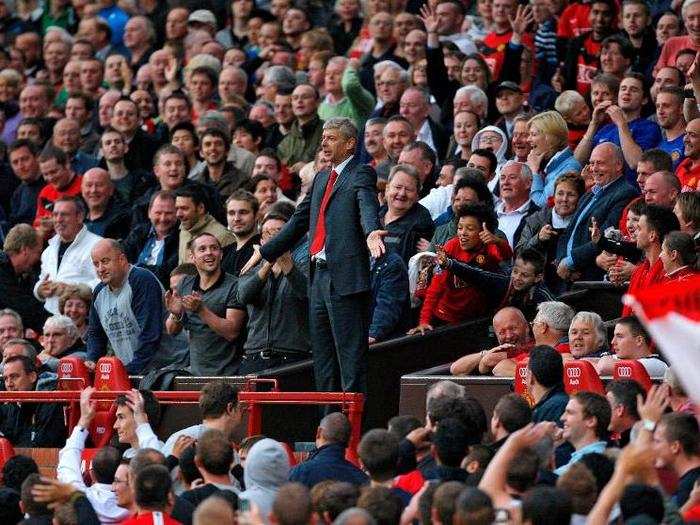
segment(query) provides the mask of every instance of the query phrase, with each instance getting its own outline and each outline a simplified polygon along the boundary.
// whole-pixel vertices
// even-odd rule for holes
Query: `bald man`
[[[673,173],[666,171],[658,171],[649,176],[644,185],[643,193],[646,204],[652,204],[667,208],[672,209],[678,196],[681,191],[681,185],[679,179]]]
[[[463,357],[453,363],[450,368],[451,373],[455,375],[469,374],[478,369],[480,374],[487,374],[492,373],[497,376],[514,377],[516,360],[525,356],[531,345],[531,340],[529,326],[524,314],[518,309],[513,307],[505,307],[498,311],[493,318],[492,324],[498,343],[496,347]]]
[[[92,261],[100,283],[96,286],[90,311],[87,350],[88,355],[86,365],[93,370],[96,361],[105,354],[109,342],[115,354],[124,364],[128,372],[134,376],[146,373],[153,358],[159,349],[165,313],[163,299],[163,289],[157,278],[148,270],[130,265],[120,244],[113,239],[104,239],[95,244],[91,252]]]
[[[92,168],[83,175],[81,186],[81,195],[87,206],[87,211],[85,222],[87,229],[97,235],[113,239],[123,239],[128,235],[130,227],[130,210],[115,191],[115,187],[107,170],[100,168]]]

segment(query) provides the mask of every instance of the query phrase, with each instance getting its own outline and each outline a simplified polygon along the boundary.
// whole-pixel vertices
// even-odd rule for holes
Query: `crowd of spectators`
[[[343,459],[350,432],[346,417],[330,413],[320,422],[312,458],[290,470],[286,448],[262,436],[239,441],[240,413],[235,389],[214,381],[201,393],[202,424],[158,440],[159,406],[151,392],[134,390],[116,400],[116,446],[100,449],[85,480],[79,463],[96,410],[90,387],[82,392],[80,421],[68,436],[60,403],[0,405],[0,431],[16,447],[60,447],[58,481],[43,480],[21,455],[5,465],[0,505],[20,522],[53,523],[232,523],[235,509],[244,525],[328,523],[552,523],[700,519],[700,450],[694,408],[647,330],[626,305],[614,321],[591,311],[574,311],[563,296],[579,281],[597,281],[633,294],[658,284],[697,279],[700,241],[700,0],[459,1],[313,0],[0,0],[0,339],[2,386],[7,391],[54,390],[61,357],[79,358],[92,371],[101,357],[114,354],[134,376],[164,369],[200,376],[245,376],[312,357],[318,389],[366,391],[367,346],[408,334],[419,338],[440,327],[491,316],[496,345],[456,359],[450,373],[513,377],[526,358],[529,404],[514,394],[499,399],[489,426],[480,404],[454,383],[441,384],[428,394],[426,423],[403,416],[365,434],[358,449],[361,469]],[[562,384],[563,362],[588,360],[600,376],[610,376],[618,360],[637,360],[662,385],[645,393],[633,380],[607,383],[607,397],[587,392],[568,397]]]

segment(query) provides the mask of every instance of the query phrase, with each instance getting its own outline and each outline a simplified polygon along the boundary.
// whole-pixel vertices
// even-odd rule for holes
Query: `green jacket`
[[[300,127],[297,119],[293,124],[289,133],[285,136],[277,147],[277,151],[281,161],[288,166],[290,166],[298,162],[311,162],[314,158],[321,141],[323,121],[317,116],[307,123]]]
[[[364,129],[365,122],[369,117],[374,109],[375,103],[375,97],[361,85],[357,70],[351,67],[346,67],[341,82],[343,92],[345,96],[338,102],[333,104],[325,100],[320,104],[318,112],[321,119],[325,121],[333,117],[347,117],[351,119],[360,130]]]

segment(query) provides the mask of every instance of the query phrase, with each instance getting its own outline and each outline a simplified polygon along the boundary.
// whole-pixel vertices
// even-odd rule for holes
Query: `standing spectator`
[[[700,185],[700,149],[700,118],[694,119],[687,123],[683,140],[684,144],[684,152],[685,158],[677,167],[675,172],[681,183],[682,191],[686,192],[700,191]]]
[[[66,437],[66,430],[64,422],[62,405],[57,403],[44,403],[40,404],[26,403],[4,403],[0,408],[0,432],[16,447],[60,447],[64,445]],[[15,356],[5,360],[2,373],[5,389],[9,392],[24,392],[36,390],[37,382],[37,369],[34,361],[24,356]]]
[[[581,460],[584,455],[594,453],[602,453],[607,446],[606,440],[611,417],[611,409],[607,399],[599,394],[588,392],[579,392],[571,397],[561,418],[563,425],[563,432],[562,437],[572,445],[575,449],[568,463],[557,468],[553,473],[560,475],[566,472],[571,465]]]
[[[291,97],[293,113],[296,119],[287,135],[282,139],[277,148],[278,155],[283,163],[287,165],[292,172],[297,172],[305,163],[313,160],[316,151],[320,144],[323,124],[317,113],[320,100],[318,90],[309,84],[302,84],[295,87]]]
[[[33,224],[42,234],[45,238],[49,238],[53,228],[51,218],[52,212],[51,207],[59,198],[79,196],[81,189],[81,177],[72,170],[68,157],[62,151],[55,148],[46,148],[40,155],[38,159],[40,171],[47,184],[38,194],[36,216]]]
[[[81,194],[87,207],[85,224],[89,231],[100,236],[115,239],[125,238],[129,231],[130,219],[130,213],[122,199],[115,191],[115,187],[110,178],[109,172],[101,168],[92,168],[83,174],[81,185]]]
[[[46,184],[39,169],[38,157],[39,153],[37,146],[29,140],[24,139],[12,143],[8,150],[8,157],[12,171],[17,179],[21,182],[12,194],[9,219],[11,225],[22,223],[32,224],[36,216],[38,195]]]
[[[336,56],[331,59],[325,69],[325,87],[326,95],[318,109],[319,117],[324,121],[334,117],[349,117],[359,129],[364,129],[365,121],[373,111],[375,103],[374,96],[361,85],[357,70],[358,64],[356,60],[351,61],[344,57]]]
[[[31,226],[24,224],[18,224],[10,230],[4,240],[3,251],[0,251],[0,288],[3,292],[0,296],[0,311],[9,308],[19,313],[23,322],[28,327],[39,333],[47,316],[43,306],[33,294],[33,284],[35,276],[34,268],[40,259],[43,246],[42,240]],[[12,337],[19,337],[21,333]]]
[[[640,419],[637,407],[637,401],[639,396],[642,400],[645,396],[645,391],[635,380],[629,379],[617,379],[610,382],[606,385],[606,396],[610,404],[611,410],[611,419],[609,430],[614,433],[620,436],[616,439],[611,435],[612,445],[621,448],[629,445],[632,428]]]
[[[293,482],[298,482],[310,488],[325,480],[334,480],[348,482],[355,485],[364,485],[369,481],[365,473],[344,458],[345,450],[350,438],[351,428],[347,418],[343,413],[335,412],[324,417],[317,428],[315,442],[317,449],[306,461],[296,466],[290,471],[289,480]]]
[[[242,267],[250,258],[253,254],[254,246],[260,244],[260,236],[257,232],[256,220],[258,213],[259,205],[255,196],[244,190],[237,190],[226,200],[226,206],[228,229],[235,235],[236,242],[231,244],[224,249],[222,267],[224,271],[234,276],[238,276]]]
[[[682,90],[678,87],[665,87],[660,89],[655,99],[656,117],[662,133],[662,138],[656,147],[668,153],[671,157],[673,164],[674,171],[684,159],[684,140],[686,125],[686,121],[683,112],[683,106],[685,98]]]
[[[385,61],[391,61],[396,63],[402,68],[408,68],[408,63],[403,59],[396,55],[396,44],[393,43],[393,26],[394,22],[392,16],[387,12],[383,11],[374,13],[369,22],[369,34],[371,38],[371,49],[362,57],[361,62],[360,78],[363,86],[369,91],[374,93],[374,84],[373,80],[374,66],[379,63]]]
[[[498,228],[506,235],[509,244],[513,249],[518,243],[522,232],[525,227],[527,218],[541,209],[534,203],[530,197],[533,175],[528,165],[515,161],[509,161],[503,166],[499,177],[500,201],[495,207],[498,218]]]
[[[216,237],[208,233],[201,233],[190,240],[187,247],[198,272],[197,276],[187,276],[183,278],[177,292],[166,292],[166,305],[170,313],[165,325],[169,334],[177,334],[184,328],[189,331],[190,343],[190,367],[193,375],[215,376],[234,375],[239,368],[240,360],[237,350],[245,319],[245,308],[236,301],[236,278],[222,271],[221,266],[222,252],[221,245]]]
[[[364,392],[366,388],[365,377],[369,320],[368,316],[370,283],[368,250],[375,258],[385,251],[382,239],[386,232],[380,231],[377,217],[376,176],[371,168],[361,165],[353,155],[357,144],[357,129],[348,118],[335,118],[324,124],[322,147],[334,166],[330,173],[322,172],[315,177],[313,188],[280,233],[257,252],[242,271],[247,271],[263,258],[271,262],[295,246],[308,231],[311,240],[309,250],[313,266],[309,290],[310,306],[310,333],[314,358],[316,386],[319,391],[343,391]]]
[[[379,211],[379,219],[385,229],[389,232],[384,240],[388,251],[397,252],[407,265],[409,259],[418,251],[420,242],[426,243],[433,236],[434,228],[430,213],[417,201],[422,184],[417,169],[409,164],[398,164],[391,169],[386,190],[386,203]]]
[[[102,239],[89,231],[84,224],[85,212],[81,201],[73,197],[61,197],[53,203],[52,221],[57,234],[50,239],[47,247],[41,255],[41,269],[40,276],[34,287],[34,295],[40,300],[45,302],[44,308],[54,315],[58,313],[58,299],[68,284],[87,284],[92,290],[98,281],[89,253],[93,246]]]
[[[208,213],[204,196],[197,188],[179,188],[176,194],[176,215],[180,223],[180,232],[178,258],[179,264],[189,262],[187,258],[188,246],[191,240],[202,233],[207,233],[217,238],[221,246],[225,247],[235,242],[235,236]]]
[[[123,363],[130,374],[143,374],[150,362],[158,351],[163,327],[163,289],[156,277],[147,270],[130,265],[124,251],[118,242],[110,239],[106,239],[97,243],[92,249],[92,260],[101,283],[95,287],[93,300],[90,312],[90,324],[88,334],[88,366],[92,368],[95,362],[106,353],[108,343],[116,355]]]
[[[244,346],[245,354],[238,374],[244,375],[254,373],[260,370],[277,367],[309,356],[308,311],[307,269],[294,262],[290,251],[277,258],[274,264],[263,261],[251,271],[240,277],[237,295],[240,303],[246,305],[248,315],[247,336]],[[261,242],[263,246],[282,229],[287,220],[284,216],[271,212],[261,222]]]
[[[562,356],[550,346],[540,345],[531,350],[528,361],[527,386],[528,393],[534,404],[532,408],[532,421],[536,423],[546,421],[559,422],[568,402],[569,398],[564,389],[563,380],[563,363]]]
[[[603,143],[595,147],[591,155],[590,168],[595,184],[591,192],[586,193],[580,200],[578,209],[557,247],[557,257],[559,261],[557,273],[560,278],[566,281],[572,281],[578,278],[586,280],[599,280],[603,272],[596,267],[594,260],[598,253],[596,246],[591,240],[588,226],[591,216],[595,217],[603,232],[610,226],[617,227],[624,207],[636,196],[635,189],[628,184],[623,176],[624,159],[619,147],[611,143]]]
[[[133,483],[134,491],[134,498],[137,510],[136,515],[123,521],[123,525],[140,525],[145,522],[158,523],[165,525],[180,525],[179,521],[173,519],[168,511],[172,506],[173,495],[171,491],[172,481],[168,469],[160,465],[150,465],[140,472]]]

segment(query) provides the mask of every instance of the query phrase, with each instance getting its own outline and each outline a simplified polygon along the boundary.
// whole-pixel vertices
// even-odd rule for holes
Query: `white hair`
[[[577,313],[573,318],[570,326],[579,321],[583,323],[591,325],[596,333],[597,339],[597,346],[600,346],[607,341],[606,333],[603,321],[600,315],[594,312],[583,311]]]
[[[455,92],[454,100],[461,97],[466,97],[475,105],[480,107],[482,111],[480,116],[484,119],[488,108],[488,98],[485,92],[477,86],[473,85],[468,85],[460,88]]]
[[[77,328],[72,319],[64,315],[54,315],[47,319],[44,324],[44,330],[51,327],[59,329],[65,330],[67,336],[74,342],[79,336]]]
[[[533,177],[532,171],[526,163],[521,162],[514,160],[509,160],[503,165],[501,169],[501,174],[504,169],[512,165],[516,165],[520,167],[520,175],[527,179],[531,181]]]
[[[409,78],[408,71],[402,68],[400,65],[393,61],[389,60],[385,60],[375,64],[373,67],[373,71],[374,75],[378,75],[382,74],[387,69],[391,69],[399,72],[399,78],[404,84],[408,84]]]
[[[691,5],[700,2],[700,0],[685,0],[682,6],[681,15],[682,13],[683,21],[685,22],[687,11]]]
[[[539,304],[537,308],[537,313],[536,317],[553,329],[568,335],[568,330],[576,312],[568,305],[559,301],[546,301]]]
[[[344,117],[332,117],[325,122],[323,126],[323,130],[337,130],[348,139],[357,137],[358,131],[356,126],[351,119]]]

